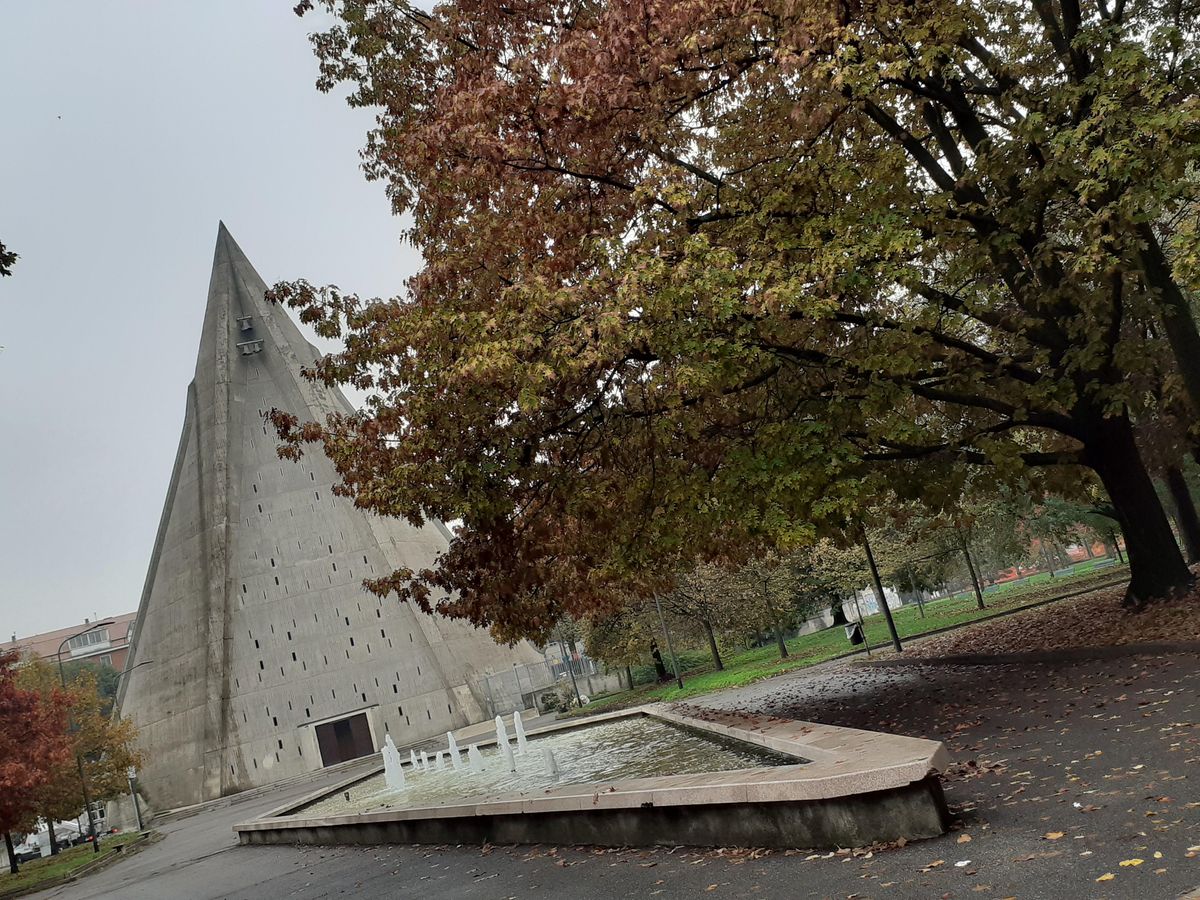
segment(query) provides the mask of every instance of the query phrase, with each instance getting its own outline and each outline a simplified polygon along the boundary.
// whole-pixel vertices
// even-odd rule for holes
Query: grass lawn
[[[744,685],[788,671],[826,661],[854,649],[847,640],[844,629],[839,626],[787,640],[789,658],[780,660],[775,643],[745,651],[723,653],[725,669],[717,672],[710,666],[683,672],[685,688],[681,689],[674,683],[642,685],[634,689],[598,698],[572,714],[586,714],[649,702],[678,700],[726,688]],[[978,609],[973,593],[946,598],[925,604],[924,617],[914,604],[891,611],[901,639],[917,637],[928,632],[971,622],[979,618],[1114,580],[1129,574],[1126,566],[1111,566],[1095,571],[1095,560],[1079,563],[1071,573],[1054,577],[1034,576],[1021,582],[1002,585],[985,594],[986,609]],[[890,636],[883,614],[865,617],[864,629],[871,648],[890,646]]]
[[[39,859],[20,864],[20,871],[16,876],[10,875],[6,866],[0,876],[0,897],[14,896],[31,891],[44,884],[55,881],[98,859],[105,859],[122,852],[119,848],[139,838],[137,831],[118,834],[101,836],[100,854],[94,853],[90,843],[62,850],[58,855]]]

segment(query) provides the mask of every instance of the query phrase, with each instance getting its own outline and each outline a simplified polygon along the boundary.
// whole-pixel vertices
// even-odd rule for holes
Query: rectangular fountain
[[[384,767],[282,807],[257,820],[234,826],[242,843],[372,844],[377,843],[580,843],[616,846],[663,844],[810,847],[857,846],[904,837],[909,840],[944,833],[948,818],[937,775],[947,762],[946,750],[937,742],[797,721],[659,704],[525,732],[517,717],[515,745],[498,719],[498,739],[471,744],[464,754],[450,735],[447,749],[432,756],[410,752],[406,761],[388,740],[383,751]]]

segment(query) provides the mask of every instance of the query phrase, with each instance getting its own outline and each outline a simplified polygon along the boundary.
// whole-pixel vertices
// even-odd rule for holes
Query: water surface
[[[454,772],[446,755],[444,771],[414,772],[405,760],[406,787],[398,791],[389,790],[381,773],[312,803],[295,814],[339,814],[402,806],[425,806],[454,803],[511,793],[534,794],[556,786],[583,783],[603,783],[640,777],[706,773],[754,767],[797,764],[804,761],[736,740],[705,734],[645,716],[633,716],[529,739],[526,755],[515,755],[516,772],[508,772],[499,747],[481,748],[485,768],[478,775],[468,772],[466,746],[461,746],[462,770]],[[552,750],[559,771],[557,778],[547,773],[542,750],[547,746]]]

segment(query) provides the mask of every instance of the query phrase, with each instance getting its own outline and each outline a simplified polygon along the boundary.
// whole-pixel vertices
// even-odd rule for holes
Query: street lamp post
[[[137,775],[136,767],[130,765],[127,769],[127,778],[139,833],[144,830],[144,826],[135,782]],[[153,663],[155,660],[145,660],[129,667],[120,672],[117,678],[118,683],[122,677],[137,668]],[[119,710],[114,708],[113,714],[119,718]]]
[[[568,655],[565,643],[561,638],[558,641],[563,662],[569,674],[572,685],[578,706],[582,707],[582,701],[576,680],[572,658]]]
[[[668,650],[672,660],[672,664],[678,687],[682,690],[684,685],[680,672],[678,661],[674,651],[670,633],[663,615],[661,604],[657,591],[653,595],[660,623],[666,639]]]
[[[88,820],[89,832],[92,838],[93,852],[99,854],[99,836],[96,830],[94,815],[88,793],[82,755],[76,751],[77,769],[80,781],[81,789]],[[60,676],[60,683],[65,691],[65,674],[61,654],[66,645],[75,638],[112,624],[112,619],[93,624],[86,629],[63,639],[56,653],[56,657]],[[69,718],[70,730],[74,731],[73,714]],[[48,823],[48,827],[53,828],[53,823]]]

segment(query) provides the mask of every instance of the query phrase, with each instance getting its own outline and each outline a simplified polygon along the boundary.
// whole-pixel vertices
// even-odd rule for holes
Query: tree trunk
[[[53,819],[47,812],[44,816],[48,826],[48,835],[50,855],[55,857],[59,852],[59,847],[55,831]]]
[[[634,680],[631,667],[627,664],[625,667],[625,673],[628,690],[632,690],[634,686]]]
[[[1132,605],[1139,606],[1151,600],[1164,597],[1192,583],[1191,574],[1181,554],[1160,501],[1138,451],[1129,419],[1123,416],[1102,418],[1092,430],[1084,447],[1084,457],[1100,478],[1112,502],[1125,537],[1131,572],[1128,600]]]
[[[6,850],[8,855],[10,872],[13,876],[19,874],[18,864],[16,859],[15,850],[10,833],[6,831],[4,834],[4,839]]]
[[[909,576],[909,586],[919,610],[920,618],[925,619],[925,614],[922,593],[916,588],[915,579],[910,569]]]
[[[1188,298],[1174,280],[1169,262],[1149,223],[1138,226],[1138,234],[1144,244],[1140,256],[1147,282],[1155,290],[1159,316],[1193,407],[1196,411],[1200,411],[1200,337]],[[1131,547],[1127,546],[1132,560],[1135,556]]]
[[[831,612],[832,618],[831,627],[848,624],[848,620],[845,614],[843,603],[840,599],[835,599],[831,606]]]
[[[1052,544],[1053,554],[1057,561],[1056,568],[1061,569],[1069,569],[1072,565],[1072,561],[1069,554],[1058,541],[1052,540]]]
[[[780,659],[788,658],[789,654],[781,627],[777,623],[774,627],[774,632]]]
[[[714,665],[717,671],[723,671],[724,667],[712,626],[708,621],[701,621],[705,631]]]
[[[1125,560],[1120,547],[1119,537],[1114,532],[1110,532],[1114,552],[1119,564],[1124,564]]]
[[[969,572],[978,608],[982,610],[986,608],[978,577],[970,552],[966,538],[962,531],[956,527],[956,532],[958,536],[961,552],[963,553]]]
[[[788,658],[789,654],[786,645],[781,627],[773,605],[770,599],[769,592],[765,583],[764,584],[762,594],[765,606],[768,612],[771,624],[775,637],[780,658]]]
[[[1055,568],[1053,560],[1047,548],[1046,542],[1044,540],[1040,542],[1039,551],[1042,558],[1042,563],[1046,568],[1047,573],[1052,580],[1055,576]]]
[[[1183,543],[1187,561],[1191,564],[1200,560],[1200,520],[1190,491],[1183,473],[1178,466],[1169,466],[1165,474],[1165,480],[1175,508],[1175,517]]]

